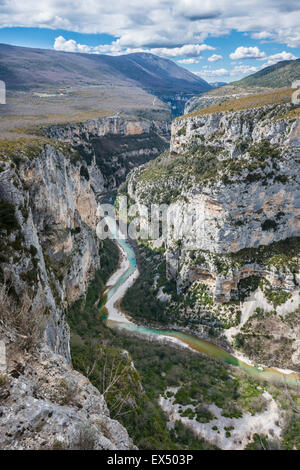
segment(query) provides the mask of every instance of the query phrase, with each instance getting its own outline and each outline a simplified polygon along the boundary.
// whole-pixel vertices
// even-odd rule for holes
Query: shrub
[[[186,127],[182,127],[182,129],[181,127],[177,133],[178,136],[183,136],[181,135],[185,136],[186,134]]]
[[[9,233],[19,228],[19,225],[17,219],[15,215],[15,207],[10,203],[6,201],[0,201],[0,229],[6,229]]]
[[[0,285],[0,323],[2,332],[10,337],[14,337],[16,340],[20,349],[28,351],[34,350],[40,343],[42,339],[45,326],[45,308],[43,305],[43,300],[41,297],[34,302],[27,292],[24,292],[20,299],[19,303],[13,301],[9,296],[9,288],[6,284]]]
[[[38,252],[37,248],[33,245],[31,245],[29,250],[31,255],[33,256],[31,257],[35,257],[36,256]]]
[[[80,175],[84,177],[88,182],[90,178],[89,175],[88,168],[87,170],[86,166],[82,165],[80,169]]]
[[[267,231],[276,230],[278,226],[278,225],[275,220],[271,219],[266,219],[262,224],[261,226],[263,231]]]
[[[0,375],[0,388],[4,387],[8,384],[9,380],[9,377],[6,375]]]
[[[76,436],[71,447],[72,449],[77,450],[94,450],[96,445],[95,431],[90,425],[86,424],[82,424],[77,432]]]
[[[77,388],[71,384],[67,383],[65,379],[61,378],[58,383],[57,386],[59,394],[57,398],[58,398],[58,402],[63,405],[69,405],[73,403],[77,393]]]

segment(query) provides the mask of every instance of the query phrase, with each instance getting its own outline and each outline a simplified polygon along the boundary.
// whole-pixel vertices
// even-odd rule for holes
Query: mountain
[[[300,79],[300,59],[296,60],[282,61],[267,67],[238,81],[232,82],[228,84],[222,83],[209,83],[213,88],[205,93],[201,93],[199,96],[195,96],[186,101],[184,114],[195,112],[203,108],[230,100],[244,97],[251,94],[266,93],[268,88],[290,88],[294,80]]]
[[[148,53],[136,53],[119,56],[74,53],[40,49],[29,48],[0,44],[0,79],[6,82],[8,90],[25,90],[65,87],[78,87],[95,85],[114,86],[135,86],[143,89],[161,98],[165,101],[170,101],[176,96],[190,96],[209,90],[211,87],[207,82],[171,61]]]
[[[275,64],[267,67],[253,74],[238,81],[231,83],[233,85],[245,88],[252,87],[268,87],[275,88],[286,87],[290,87],[294,80],[300,79],[300,59],[295,60],[282,61]]]

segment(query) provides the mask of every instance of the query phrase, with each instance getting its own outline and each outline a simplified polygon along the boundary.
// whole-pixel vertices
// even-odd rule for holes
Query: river
[[[158,329],[136,325],[131,318],[126,317],[119,307],[119,303],[126,291],[133,283],[139,274],[134,251],[130,245],[126,240],[115,238],[122,255],[121,263],[117,270],[107,282],[105,307],[107,308],[108,315],[106,320],[107,326],[114,329],[123,330],[137,334],[140,336],[146,336],[154,339],[175,342],[184,347],[190,348],[213,358],[221,360],[230,365],[239,367],[239,368],[255,378],[276,382],[285,382],[291,385],[300,385],[300,376],[295,372],[288,373],[275,368],[256,366],[239,359],[232,354],[210,342],[188,333],[176,330]],[[111,232],[115,230],[112,221],[107,219],[108,224]]]

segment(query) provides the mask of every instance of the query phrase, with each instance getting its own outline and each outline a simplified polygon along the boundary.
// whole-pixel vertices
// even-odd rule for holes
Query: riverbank
[[[75,368],[84,373],[88,370],[93,370],[89,377],[93,384],[102,392],[104,372],[106,378],[115,373],[115,368],[121,364],[125,371],[106,398],[112,417],[116,416],[116,397],[125,403],[124,414],[116,417],[128,430],[136,445],[141,449],[185,450],[215,448],[212,443],[208,442],[199,435],[195,437],[193,430],[178,420],[171,429],[167,425],[166,416],[159,404],[159,396],[163,395],[170,386],[182,387],[179,403],[184,407],[191,401],[197,405],[197,413],[204,411],[214,404],[227,416],[241,416],[248,412],[256,414],[261,412],[261,397],[264,389],[270,392],[279,405],[283,402],[285,410],[287,398],[285,388],[277,387],[255,379],[236,367],[232,368],[226,365],[224,361],[218,360],[207,354],[198,354],[196,350],[184,347],[170,337],[165,342],[165,336],[156,334],[134,333],[126,328],[122,332],[115,328],[107,328],[102,314],[94,306],[94,291],[98,284],[96,278],[91,284],[86,297],[72,307],[69,319],[71,330],[71,347],[72,361]],[[297,420],[292,415],[282,427],[283,448],[292,448],[298,444]],[[123,262],[119,260],[106,277],[106,286],[112,280],[119,281],[121,273],[112,278]],[[113,253],[108,252],[108,257],[104,248],[102,266],[111,266],[109,259]],[[110,249],[118,254],[116,243],[109,242]],[[226,438],[228,446],[231,437]],[[131,368],[133,362],[135,369]]]
[[[130,268],[130,262],[123,247],[119,244],[118,244],[121,260],[116,272],[110,277],[107,283],[107,287],[108,291],[119,283],[120,285],[112,294],[108,299],[105,305],[108,315],[107,319],[108,321],[124,323],[131,323],[127,316],[120,310],[119,303],[126,291],[134,282],[137,278],[139,274],[137,266],[132,273],[125,279],[123,283],[120,283],[122,277],[126,275]]]
[[[242,360],[210,342],[181,331],[149,328],[137,325],[129,318],[124,314],[120,308],[120,302],[125,293],[137,278],[139,274],[134,251],[127,241],[122,239],[115,239],[123,257],[119,268],[109,281],[110,288],[107,294],[107,301],[105,305],[108,313],[107,324],[109,327],[124,330],[136,334],[150,335],[162,341],[167,342],[172,338],[172,342],[184,347],[188,346],[189,348],[208,355],[216,359],[221,360],[229,364],[240,368],[251,375],[261,379],[273,381],[285,382],[291,385],[299,385],[300,381],[298,374],[292,371],[285,372],[276,369],[263,366],[257,366],[251,363]]]

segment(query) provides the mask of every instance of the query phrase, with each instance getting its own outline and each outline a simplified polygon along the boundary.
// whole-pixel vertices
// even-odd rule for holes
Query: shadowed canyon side
[[[169,146],[170,132],[170,121],[156,121],[141,119],[127,119],[115,116],[89,121],[81,123],[76,123],[60,125],[53,125],[43,128],[44,134],[52,138],[69,144],[80,153],[86,162],[93,187],[98,196],[117,190],[120,184],[124,182],[129,171],[133,168],[155,158]]]

